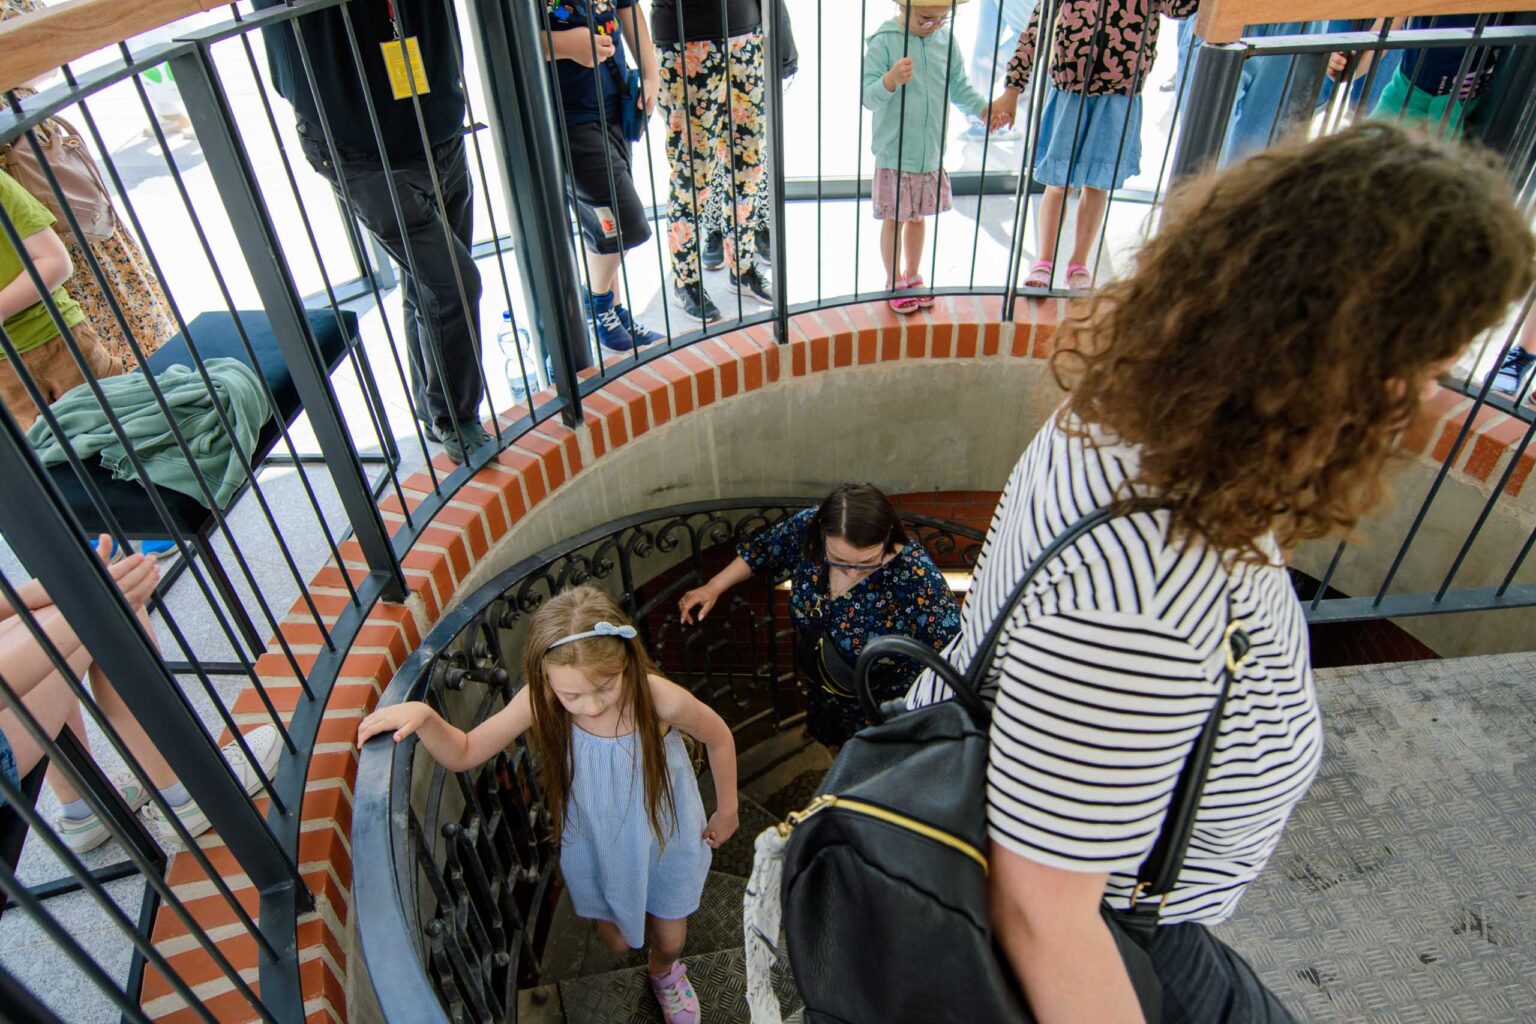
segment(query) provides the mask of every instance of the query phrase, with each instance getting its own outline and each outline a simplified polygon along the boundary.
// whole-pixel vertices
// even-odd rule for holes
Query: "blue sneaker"
[[[632,351],[636,345],[635,339],[620,317],[613,291],[600,295],[587,294],[587,302],[599,343],[602,347],[611,351],[626,352]]]
[[[164,559],[178,552],[175,541],[167,539],[165,540],[145,540],[137,543],[138,553],[157,559]]]
[[[1527,384],[1536,365],[1536,354],[1529,353],[1517,347],[1512,347],[1495,373],[1494,377],[1493,390],[1514,396],[1520,394]]]
[[[650,328],[634,319],[632,315],[624,305],[615,303],[614,309],[618,316],[620,321],[629,332],[637,347],[648,345],[665,339],[665,335]]]

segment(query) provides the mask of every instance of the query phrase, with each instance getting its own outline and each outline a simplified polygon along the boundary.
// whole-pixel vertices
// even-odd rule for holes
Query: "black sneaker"
[[[672,293],[673,302],[686,313],[689,318],[706,323],[712,323],[721,319],[722,315],[718,307],[714,304],[701,282],[681,288],[674,289]]]
[[[700,256],[702,265],[705,270],[714,271],[721,269],[725,263],[723,234],[715,231],[705,231]]]
[[[1536,354],[1528,353],[1517,347],[1512,347],[1495,373],[1494,377],[1493,390],[1514,396],[1521,393],[1536,368]]]
[[[739,276],[734,272],[730,274],[730,281],[733,287],[739,288],[751,294],[762,304],[769,305],[773,304],[773,297],[771,291],[771,283],[766,273],[758,267],[754,266]]]
[[[439,428],[426,426],[425,432],[429,440],[441,443],[450,461],[457,465],[463,465],[467,452],[491,441],[491,435],[478,423],[469,423],[461,426],[457,433],[450,427]]]
[[[755,239],[755,249],[757,261],[767,265],[772,265],[771,240],[768,231],[764,229],[757,232]]]

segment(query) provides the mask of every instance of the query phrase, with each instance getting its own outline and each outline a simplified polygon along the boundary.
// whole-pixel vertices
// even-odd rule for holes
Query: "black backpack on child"
[[[986,786],[989,711],[979,690],[1011,612],[1038,571],[1089,530],[1130,511],[1155,507],[1139,502],[1093,512],[1064,531],[1031,564],[988,631],[964,677],[931,648],[907,637],[883,637],[866,646],[858,663],[858,691],[871,724],[844,745],[811,804],[789,817],[781,896],[787,949],[808,1024],[949,1024],[1032,1024],[1034,1020],[1006,962],[994,945],[988,916]],[[1179,777],[1161,833],[1138,874],[1137,901],[1129,912],[1101,909],[1121,952],[1148,1024],[1161,1019],[1162,990],[1144,946],[1157,922],[1160,900],[1175,886],[1193,824],[1231,679],[1250,642],[1231,620],[1229,602],[1228,655],[1216,703]],[[875,659],[896,654],[930,667],[952,690],[956,698],[907,712],[896,705],[877,708],[867,686],[867,669]]]

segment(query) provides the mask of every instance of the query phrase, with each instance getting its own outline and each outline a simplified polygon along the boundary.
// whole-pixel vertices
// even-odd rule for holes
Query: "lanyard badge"
[[[395,15],[393,0],[386,0],[387,11],[394,38],[380,44],[394,99],[401,100],[429,92],[430,88],[422,59],[419,42],[416,36],[401,38]]]

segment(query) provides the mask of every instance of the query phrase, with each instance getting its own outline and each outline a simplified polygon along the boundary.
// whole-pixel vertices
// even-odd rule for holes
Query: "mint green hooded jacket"
[[[863,105],[873,112],[872,144],[877,168],[896,169],[903,171],[923,173],[939,171],[944,139],[944,105],[948,81],[948,99],[964,115],[983,115],[988,100],[968,82],[964,60],[946,26],[925,37],[906,33],[899,18],[882,24],[867,40],[862,91]],[[887,91],[882,79],[891,66],[905,55],[911,57],[915,66],[912,81],[892,92]],[[902,110],[902,93],[907,97]]]

